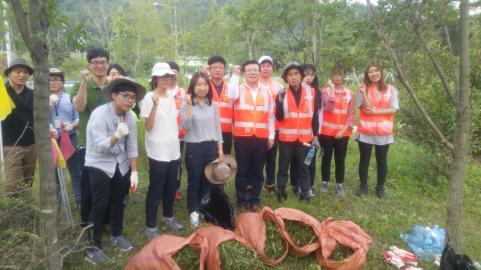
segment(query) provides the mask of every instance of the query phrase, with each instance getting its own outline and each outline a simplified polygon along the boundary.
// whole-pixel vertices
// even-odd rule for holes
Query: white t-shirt
[[[158,161],[162,161],[167,162],[179,159],[180,155],[180,145],[178,137],[177,111],[175,101],[173,95],[169,94],[167,96],[159,98],[155,119],[153,127],[150,131],[145,130],[145,146],[148,157]],[[140,115],[144,122],[150,115],[153,105],[152,96],[153,92],[148,92],[145,96],[141,103],[141,110]]]

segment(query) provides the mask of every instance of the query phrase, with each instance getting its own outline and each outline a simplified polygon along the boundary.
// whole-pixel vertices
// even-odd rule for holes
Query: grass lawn
[[[282,204],[278,203],[274,195],[263,192],[261,196],[261,203],[272,208],[285,207],[297,208],[310,214],[320,220],[330,217],[340,220],[349,220],[358,224],[374,239],[364,269],[396,269],[384,262],[383,254],[392,244],[407,249],[407,245],[400,239],[399,234],[409,232],[412,225],[419,224],[432,226],[436,224],[445,227],[447,191],[448,178],[441,176],[434,180],[431,175],[433,158],[428,151],[403,140],[399,140],[390,148],[388,176],[385,199],[379,200],[374,194],[376,173],[375,168],[375,159],[371,160],[369,194],[361,198],[354,196],[358,186],[358,164],[359,156],[356,142],[351,139],[346,164],[346,199],[342,201],[338,200],[332,186],[328,194],[319,195],[320,179],[320,160],[318,159],[315,191],[316,197],[308,203],[300,202],[289,192],[289,199]],[[130,196],[125,216],[124,235],[133,242],[135,248],[133,252],[123,253],[109,245],[107,236],[104,237],[105,253],[111,258],[110,263],[97,269],[121,269],[126,263],[146,242],[143,237],[145,223],[144,204],[148,181],[145,155],[141,155],[140,186],[138,192]],[[479,188],[481,180],[481,165],[470,165],[466,181],[463,229],[465,253],[475,260],[481,260],[481,232],[480,228],[481,202],[479,198]],[[278,266],[272,267],[261,262],[253,252],[233,242],[227,242],[220,246],[222,269],[320,269],[312,255],[302,258],[290,255]],[[186,236],[191,234],[186,207],[186,173],[184,169],[182,180],[182,199],[175,204],[175,217],[187,226],[179,235]],[[273,225],[268,223],[266,248],[267,254],[274,256],[282,254],[284,247]],[[195,251],[187,248],[175,256],[182,269],[198,269],[198,257]],[[296,224],[288,224],[289,230],[300,244],[304,244],[312,240],[312,231]],[[65,269],[87,269],[91,268],[80,253],[65,258]],[[230,182],[226,187],[232,201],[235,202],[234,182]],[[423,261],[420,265],[426,269],[437,269],[433,263]],[[340,248],[335,257],[341,259],[347,254]]]

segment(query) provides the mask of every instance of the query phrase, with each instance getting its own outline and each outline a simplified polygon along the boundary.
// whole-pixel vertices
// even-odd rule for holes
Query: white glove
[[[73,130],[73,126],[72,123],[68,122],[64,122],[63,125],[63,127],[64,131],[69,132]]]
[[[318,140],[317,136],[314,136],[312,141],[312,145],[313,145],[317,148],[315,149],[320,149],[320,144]]]
[[[118,139],[122,139],[124,137],[129,134],[129,129],[127,123],[122,122],[118,124],[116,132],[114,134]]]
[[[137,188],[138,184],[138,171],[132,171],[130,177],[130,186],[131,192],[135,192]]]
[[[58,137],[58,133],[57,131],[52,124],[49,124],[50,137],[53,138],[57,139]]]
[[[50,110],[52,110],[54,106],[58,103],[59,99],[60,98],[56,95],[55,94],[51,94],[49,97],[49,106]]]

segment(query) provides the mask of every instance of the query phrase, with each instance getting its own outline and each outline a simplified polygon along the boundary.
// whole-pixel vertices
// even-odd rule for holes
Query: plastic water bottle
[[[424,258],[428,258],[429,259],[434,257],[433,250],[433,241],[431,237],[432,236],[427,235],[426,234],[423,248],[424,250]]]
[[[434,237],[433,250],[436,253],[442,253],[444,249],[445,233],[444,229],[442,229],[437,225],[435,225],[432,230],[433,232]]]
[[[304,163],[308,166],[310,165],[315,154],[316,148],[314,145],[312,145],[309,150],[306,156]]]

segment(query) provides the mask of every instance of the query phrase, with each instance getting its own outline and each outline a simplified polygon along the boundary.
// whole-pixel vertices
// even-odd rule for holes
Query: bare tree
[[[421,103],[416,97],[415,90],[410,84],[391,44],[391,42],[385,33],[382,25],[378,18],[370,1],[367,1],[370,14],[373,17],[377,33],[382,42],[385,49],[391,58],[400,81],[407,91],[425,120],[437,136],[442,144],[448,148],[452,154],[453,164],[450,180],[448,195],[447,217],[446,230],[447,234],[446,243],[455,249],[456,253],[462,253],[462,237],[461,233],[463,201],[464,181],[466,169],[468,150],[469,136],[470,106],[469,94],[470,90],[469,85],[469,4],[468,0],[462,0],[460,6],[460,27],[461,31],[460,42],[461,47],[459,71],[459,79],[456,79],[457,91],[453,94],[445,72],[437,60],[435,55],[430,49],[422,35],[417,24],[421,18],[419,17],[411,17],[415,34],[418,36],[423,48],[426,52],[440,79],[451,104],[456,108],[456,127],[453,142],[450,142],[443,133],[433,121],[429,114]],[[406,3],[412,4],[410,0]]]
[[[49,26],[48,7],[54,2],[46,0],[30,0],[25,8],[23,3],[27,3],[27,1],[15,0],[10,0],[11,5],[22,37],[30,53],[34,68],[34,83],[35,87],[34,96],[34,127],[36,146],[39,159],[40,184],[41,236],[42,242],[45,246],[46,254],[48,266],[49,269],[60,269],[61,265],[61,258],[57,252],[57,200],[56,183],[55,181],[49,136],[48,119],[48,110],[47,103],[49,91],[48,86],[49,71],[48,70],[48,42],[47,37]]]

